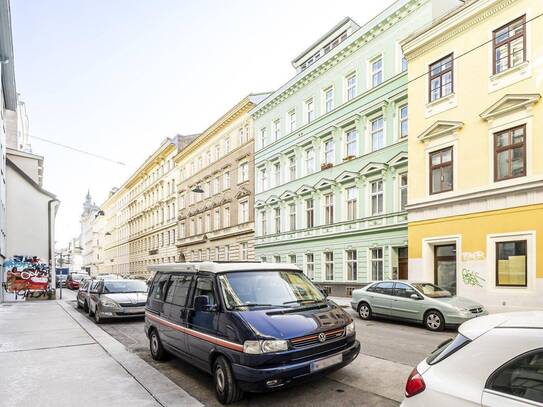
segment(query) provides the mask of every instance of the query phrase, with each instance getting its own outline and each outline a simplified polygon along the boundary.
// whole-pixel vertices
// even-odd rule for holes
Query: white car
[[[461,325],[457,337],[441,345],[425,360],[414,369],[406,382],[406,397],[401,407],[428,407],[432,406],[447,407],[526,407],[543,406],[543,311],[532,311],[489,315],[469,321]]]

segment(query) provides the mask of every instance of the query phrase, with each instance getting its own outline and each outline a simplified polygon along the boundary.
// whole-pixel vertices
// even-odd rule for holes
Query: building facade
[[[178,260],[183,261],[218,260],[254,260],[254,221],[253,217],[254,187],[254,168],[253,161],[254,145],[253,124],[248,112],[269,94],[251,94],[243,99],[207,129],[186,148],[180,151],[174,158],[179,173],[178,194]]]
[[[410,97],[409,126],[409,275],[412,279],[432,281],[457,294],[473,298],[496,310],[538,308],[543,306],[543,107],[541,100],[543,86],[543,25],[538,19],[543,12],[543,3],[526,0],[479,0],[470,2],[405,42],[403,49],[409,63],[409,95],[424,95],[420,98]]]
[[[401,52],[400,42],[447,10],[458,5],[459,1],[400,0],[363,26],[348,18],[340,22],[293,61],[296,75],[251,112],[254,119],[256,146],[255,161],[256,183],[256,258],[264,261],[297,263],[308,276],[334,295],[348,296],[353,289],[375,280],[397,277],[407,278],[407,215],[405,209],[407,197],[407,64]]]
[[[86,271],[89,275],[94,276],[99,273],[100,266],[103,261],[103,252],[102,248],[103,238],[103,213],[97,205],[93,202],[89,191],[86,195],[82,214],[80,218],[80,232],[79,241],[81,246],[82,270]]]

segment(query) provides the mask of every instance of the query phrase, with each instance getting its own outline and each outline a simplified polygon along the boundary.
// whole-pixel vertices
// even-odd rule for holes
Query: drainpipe
[[[52,237],[52,227],[51,223],[52,217],[52,207],[55,202],[57,205],[55,209],[55,215],[57,210],[60,203],[59,199],[52,199],[48,201],[48,255],[49,259],[48,259],[50,266],[50,274],[52,287],[56,290],[56,270],[54,262],[54,252],[53,247],[54,243]]]

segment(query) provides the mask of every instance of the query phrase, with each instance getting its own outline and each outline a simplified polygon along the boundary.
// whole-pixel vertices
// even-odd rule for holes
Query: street
[[[237,406],[328,406],[334,403],[343,406],[397,406],[403,398],[405,381],[414,366],[431,352],[442,341],[455,335],[455,331],[447,331],[439,333],[430,332],[419,326],[381,320],[361,321],[353,310],[347,309],[355,320],[358,338],[362,345],[362,352],[352,364],[324,378],[315,380],[303,385],[265,394],[248,394]],[[179,359],[173,358],[165,362],[155,362],[150,356],[147,339],[143,330],[143,320],[137,319],[129,321],[112,321],[100,325],[100,327],[144,360],[205,405],[210,406],[221,406],[215,397],[213,381],[212,377]],[[65,290],[63,292],[63,299],[69,301],[75,309],[75,291]]]

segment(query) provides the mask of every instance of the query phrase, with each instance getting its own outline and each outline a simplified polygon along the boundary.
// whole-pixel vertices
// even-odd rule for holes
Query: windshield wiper
[[[242,304],[234,305],[233,307],[234,309],[238,308],[247,307],[283,307],[282,305],[266,304],[252,303],[248,303],[246,304]]]
[[[299,299],[297,300],[289,301],[282,303],[285,304],[300,303],[300,304],[308,302],[315,303],[322,302],[322,300],[312,299]]]

